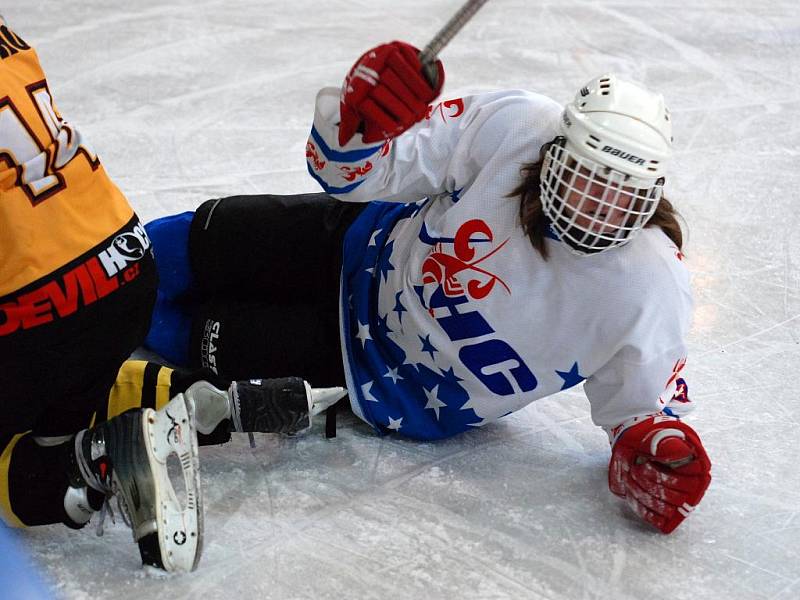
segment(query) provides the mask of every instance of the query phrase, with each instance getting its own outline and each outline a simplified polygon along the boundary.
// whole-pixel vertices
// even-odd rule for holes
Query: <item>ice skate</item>
[[[197,565],[202,551],[203,518],[193,400],[179,394],[160,410],[132,410],[77,435],[75,440],[78,463],[83,479],[93,488],[109,496],[115,496],[126,523],[132,528],[134,541],[138,543],[143,564],[157,567],[171,572],[192,571]],[[182,504],[169,478],[168,460],[172,454],[178,459],[185,488]]]
[[[292,435],[308,430],[312,423],[312,417],[322,412],[346,395],[346,390],[340,387],[324,388],[313,388],[300,377],[260,379],[233,382],[228,390],[224,391],[205,381],[200,381],[187,388],[186,396],[193,400],[197,408],[197,427],[200,433],[210,434],[223,418],[230,418],[232,431],[241,432],[281,433]]]

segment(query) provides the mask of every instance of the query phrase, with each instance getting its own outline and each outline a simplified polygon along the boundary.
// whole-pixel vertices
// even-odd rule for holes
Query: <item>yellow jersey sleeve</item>
[[[77,128],[62,117],[57,108],[35,51],[0,18],[0,300],[6,299],[101,245],[133,219],[133,211],[124,196],[109,178],[93,150]]]

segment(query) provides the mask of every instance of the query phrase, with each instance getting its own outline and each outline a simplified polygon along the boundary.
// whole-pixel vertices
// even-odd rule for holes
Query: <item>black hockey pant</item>
[[[363,209],[363,205],[340,202],[323,193],[292,196],[238,196],[208,201],[199,207],[191,224],[189,251],[194,284],[189,358],[191,367],[206,367],[229,379],[300,376],[318,387],[345,385],[339,333],[339,283],[342,261],[342,246],[346,230]]]

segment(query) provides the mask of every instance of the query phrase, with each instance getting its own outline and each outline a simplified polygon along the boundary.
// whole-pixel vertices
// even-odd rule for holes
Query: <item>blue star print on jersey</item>
[[[350,390],[356,397],[365,419],[381,433],[398,431],[407,436],[419,439],[437,439],[454,435],[482,422],[468,403],[470,398],[450,364],[434,370],[429,366],[409,359],[403,349],[392,340],[392,334],[401,328],[407,303],[421,301],[421,298],[407,298],[403,290],[396,291],[393,309],[387,314],[376,313],[378,291],[395,267],[392,261],[393,242],[386,241],[398,220],[414,216],[425,202],[405,205],[372,201],[351,226],[345,238],[342,286],[342,313],[345,348],[354,390]],[[430,340],[430,335],[420,335],[418,350],[435,360],[438,350]]]
[[[402,220],[413,218],[426,203],[422,202],[404,205],[372,202],[351,226],[345,237],[342,285],[342,326],[351,395],[358,413],[380,432],[396,431],[417,439],[436,439],[449,436],[487,422],[476,414],[476,407],[485,405],[491,396],[510,396],[535,390],[538,380],[519,355],[496,331],[478,309],[476,302],[493,292],[511,294],[511,290],[504,280],[484,267],[483,260],[503,249],[509,239],[495,241],[491,228],[481,219],[471,219],[462,224],[452,238],[429,230],[424,222],[420,224],[419,241],[432,247],[421,267],[421,284],[411,286],[411,291],[382,290],[385,285],[397,285],[396,260],[391,232]],[[456,347],[458,352],[440,352],[426,331],[403,331],[403,314],[415,305],[428,313],[432,322]],[[472,397],[453,366],[469,371],[474,378],[470,384],[477,396]],[[394,297],[393,308],[382,314],[378,309],[383,292]]]
[[[579,384],[580,383],[585,380],[585,377],[579,374],[579,367],[577,362],[575,362],[569,371],[564,372],[556,370],[557,375],[563,379],[564,383],[561,388],[561,390],[565,390]]]
[[[434,360],[434,354],[437,350],[433,345],[430,340],[430,335],[422,336],[418,335],[419,338],[422,344],[422,352],[426,352],[430,354],[432,360]]]

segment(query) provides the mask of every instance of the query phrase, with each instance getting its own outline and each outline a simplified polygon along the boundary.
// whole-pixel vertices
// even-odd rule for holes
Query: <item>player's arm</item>
[[[432,106],[430,115],[399,136],[387,142],[371,146],[360,141],[358,133],[345,148],[336,146],[339,100],[337,91],[327,87],[318,94],[314,125],[306,149],[308,169],[325,191],[347,201],[367,201],[376,200],[408,202],[468,188],[483,171],[496,174],[512,171],[514,178],[522,161],[536,159],[539,147],[553,137],[560,108],[555,102],[528,92],[510,90],[468,96],[444,101]],[[502,186],[507,180],[500,177],[497,185]]]
[[[680,346],[643,361],[628,361],[629,357],[616,356],[598,372],[588,379],[584,388],[592,404],[593,420],[608,432],[612,448],[608,478],[610,492],[624,499],[637,515],[664,533],[670,533],[688,516],[701,500],[711,480],[711,464],[698,434],[679,418],[692,408],[688,393],[688,385],[683,373],[685,347]]]
[[[371,113],[378,111],[368,92],[380,90],[361,78],[354,79],[352,73],[360,70],[358,61],[343,85],[355,87],[352,95],[333,88],[324,88],[317,96],[314,124],[305,150],[309,171],[326,192],[348,201],[380,200],[410,202],[468,186],[483,168],[491,168],[491,158],[500,160],[499,151],[506,152],[507,161],[519,161],[519,145],[524,138],[532,147],[538,142],[535,124],[526,130],[526,135],[509,139],[514,130],[519,131],[532,118],[527,114],[535,111],[544,122],[539,104],[532,112],[530,94],[507,91],[446,100],[432,105],[427,103],[417,104],[414,111],[393,128],[387,124],[377,125],[380,119]],[[550,105],[540,101],[554,123],[560,108],[554,103]],[[360,90],[372,111],[363,107],[356,112]],[[387,88],[379,97],[391,97],[392,90]],[[391,81],[401,76],[391,71]],[[390,100],[384,100],[384,107],[392,106]]]
[[[434,131],[423,141],[411,133],[401,135],[419,122],[421,128],[428,124],[431,111],[429,105],[438,95],[444,80],[444,70],[438,61],[439,77],[435,88],[423,76],[417,49],[402,42],[391,42],[368,50],[354,63],[340,89],[324,88],[317,96],[313,126],[306,147],[306,156],[309,172],[326,192],[348,201],[391,200],[409,202],[444,191],[447,152],[457,141],[450,131]],[[463,113],[463,103],[460,108],[448,112],[460,117]]]
[[[325,191],[347,200],[366,201],[385,196],[381,194],[376,175],[380,170],[385,174],[392,166],[386,156],[393,151],[389,142],[429,115],[428,105],[439,95],[444,79],[444,70],[438,61],[439,75],[436,87],[432,86],[423,75],[417,49],[403,42],[396,41],[372,48],[360,56],[348,73],[340,90],[325,87],[317,96],[313,126],[306,147],[306,157],[309,171]],[[394,170],[393,175],[396,179],[403,179],[404,174]],[[437,171],[437,166],[427,161],[428,168]],[[413,159],[428,160],[423,155],[417,154]],[[438,181],[432,181],[432,188],[438,187]],[[363,185],[368,179],[371,185]]]

